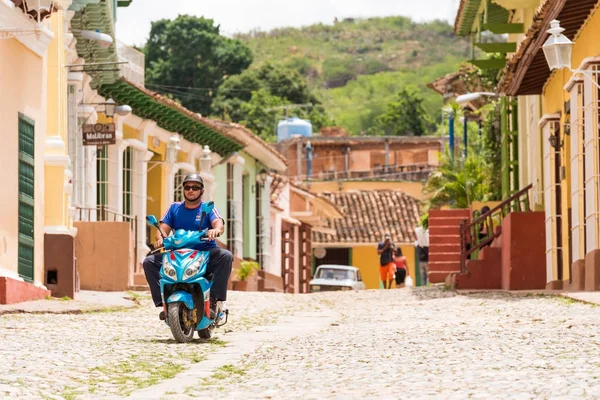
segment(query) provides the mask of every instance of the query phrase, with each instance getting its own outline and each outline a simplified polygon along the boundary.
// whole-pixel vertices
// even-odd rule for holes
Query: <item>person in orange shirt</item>
[[[384,237],[384,241],[378,244],[377,252],[380,257],[380,278],[382,282],[385,289],[391,289],[393,278],[394,280],[395,265],[393,261],[393,255],[395,250],[395,246],[391,239],[391,235],[387,232]]]

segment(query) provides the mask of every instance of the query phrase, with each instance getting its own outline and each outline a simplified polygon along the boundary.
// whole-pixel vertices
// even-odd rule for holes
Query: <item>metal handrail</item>
[[[524,211],[526,212],[530,211],[529,191],[532,187],[532,183],[512,195],[494,207],[484,214],[474,219],[469,224],[465,218],[460,223],[461,266],[462,272],[466,272],[466,263],[470,255],[480,250],[485,246],[490,244],[501,235],[501,231],[494,229],[494,223],[493,219],[495,215],[501,215],[501,222],[511,211],[520,212]],[[478,237],[482,227],[486,228],[487,237],[482,238]],[[467,244],[471,247],[467,250]]]

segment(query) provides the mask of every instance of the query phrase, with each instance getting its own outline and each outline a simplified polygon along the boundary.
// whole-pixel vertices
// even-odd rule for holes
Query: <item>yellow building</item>
[[[416,285],[415,254],[414,243],[416,239],[415,229],[419,222],[419,201],[400,190],[350,190],[342,192],[324,192],[319,195],[332,202],[342,214],[342,219],[335,219],[330,232],[324,230],[314,231],[312,246],[314,250],[316,265],[331,264],[351,265],[360,269],[366,288],[373,289],[380,287],[379,268],[379,257],[377,253],[377,244],[382,241],[385,233],[389,232],[395,245],[401,248],[406,259],[410,274]]]
[[[10,0],[0,0],[0,110],[0,117],[2,144],[0,152],[3,167],[0,171],[3,192],[0,210],[0,278],[10,280],[8,286],[13,285],[18,290],[8,290],[9,295],[3,296],[0,292],[0,302],[10,303],[45,296],[48,292],[44,290],[27,289],[24,282],[30,282],[41,288],[44,283],[44,237],[45,227],[50,222],[63,225],[67,222],[52,219],[56,203],[45,201],[47,168],[55,162],[59,165],[62,161],[49,157],[45,150],[54,143],[47,137],[50,131],[55,135],[60,135],[57,119],[47,119],[50,115],[55,116],[58,85],[50,71],[57,72],[61,67],[61,52],[64,58],[64,47],[56,45],[62,38],[63,25],[60,12],[61,2],[54,2],[56,6],[40,13],[26,2],[20,2],[19,8]],[[62,173],[58,190],[62,194],[64,181]],[[59,156],[63,149],[54,154]]]
[[[598,72],[600,68],[600,44],[597,39],[600,32],[600,14],[597,10],[600,3],[596,0],[574,1],[560,1],[548,0],[538,10],[522,44],[507,64],[504,77],[499,86],[499,92],[512,96],[519,96],[519,101],[525,103],[520,108],[524,114],[521,119],[529,124],[534,144],[539,144],[538,148],[533,147],[527,163],[529,169],[540,171],[538,186],[543,197],[538,199],[538,203],[543,205],[546,215],[546,257],[547,281],[550,288],[600,290],[600,176],[598,118]],[[541,47],[550,35],[546,32],[551,26],[560,24],[564,30],[563,34],[574,42],[571,60],[564,60],[562,67],[569,66],[579,71],[575,73],[566,68],[550,69]],[[541,103],[538,107],[527,103],[525,96],[541,95]]]

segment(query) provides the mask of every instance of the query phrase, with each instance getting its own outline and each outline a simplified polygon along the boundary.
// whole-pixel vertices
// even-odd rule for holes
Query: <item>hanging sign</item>
[[[95,124],[85,124],[82,126],[83,136],[83,146],[94,146],[111,145],[116,143],[116,131],[114,123],[107,123],[105,124],[99,123]]]

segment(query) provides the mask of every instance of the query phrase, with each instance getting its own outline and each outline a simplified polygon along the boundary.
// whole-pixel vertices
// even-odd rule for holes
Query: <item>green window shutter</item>
[[[19,231],[18,248],[18,272],[21,277],[28,281],[33,281],[34,277],[34,239],[35,207],[34,196],[35,198],[35,136],[34,121],[19,113],[18,133],[19,135],[19,157],[18,161],[19,191],[18,226]]]

